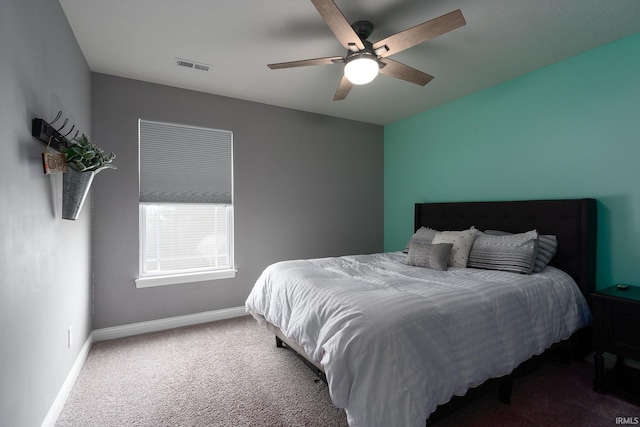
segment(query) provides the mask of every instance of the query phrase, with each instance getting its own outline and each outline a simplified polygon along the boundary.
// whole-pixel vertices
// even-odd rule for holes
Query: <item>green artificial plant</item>
[[[61,146],[61,151],[65,156],[67,164],[73,169],[80,172],[89,171],[95,171],[96,173],[104,169],[116,169],[116,165],[111,164],[116,155],[113,153],[106,155],[103,150],[90,142],[84,133],[82,136],[74,138],[66,147]]]

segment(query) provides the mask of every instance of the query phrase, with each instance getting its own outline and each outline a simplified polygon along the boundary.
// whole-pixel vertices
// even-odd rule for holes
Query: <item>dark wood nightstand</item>
[[[591,293],[593,314],[595,362],[595,371],[594,390],[602,394],[609,390],[620,393],[636,401],[640,398],[640,377],[637,370],[625,365],[624,358],[630,358],[640,362],[640,287],[630,286],[625,290],[621,290],[614,286]],[[605,373],[603,352],[607,352],[617,355],[616,365],[610,372]]]

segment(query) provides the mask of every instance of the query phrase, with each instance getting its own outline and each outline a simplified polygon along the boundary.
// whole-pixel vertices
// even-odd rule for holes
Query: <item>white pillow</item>
[[[445,231],[436,233],[432,241],[432,244],[445,243],[452,243],[453,245],[450,255],[448,265],[456,267],[466,267],[467,265],[469,253],[476,237],[477,230],[473,228],[472,229],[460,231]]]

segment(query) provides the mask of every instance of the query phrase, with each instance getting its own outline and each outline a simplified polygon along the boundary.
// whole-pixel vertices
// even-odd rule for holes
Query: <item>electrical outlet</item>
[[[71,348],[73,342],[72,338],[72,327],[69,327],[68,330],[68,337],[67,335],[68,341],[68,348]]]

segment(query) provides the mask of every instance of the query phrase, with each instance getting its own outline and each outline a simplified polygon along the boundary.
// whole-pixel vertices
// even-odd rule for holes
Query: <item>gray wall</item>
[[[93,235],[95,302],[94,327],[101,328],[226,308],[242,306],[257,277],[267,265],[279,260],[380,252],[383,248],[383,127],[307,113],[100,74],[92,74],[93,140],[107,150],[116,152],[118,170],[101,172],[94,181]],[[141,118],[229,130],[234,132],[235,255],[238,272],[234,279],[140,289],[135,288],[134,280],[138,273],[138,227],[137,122]]]
[[[62,175],[44,176],[40,157],[45,147],[31,136],[31,121],[34,116],[52,120],[59,110],[63,110],[71,122],[90,136],[90,73],[58,1],[44,0],[1,0],[0,5],[0,130],[2,150],[0,154],[0,205],[1,212],[0,232],[0,426],[38,426],[43,421],[92,328],[90,306],[90,202],[76,222],[61,219]],[[67,348],[67,328],[73,327],[74,342],[71,348]]]

